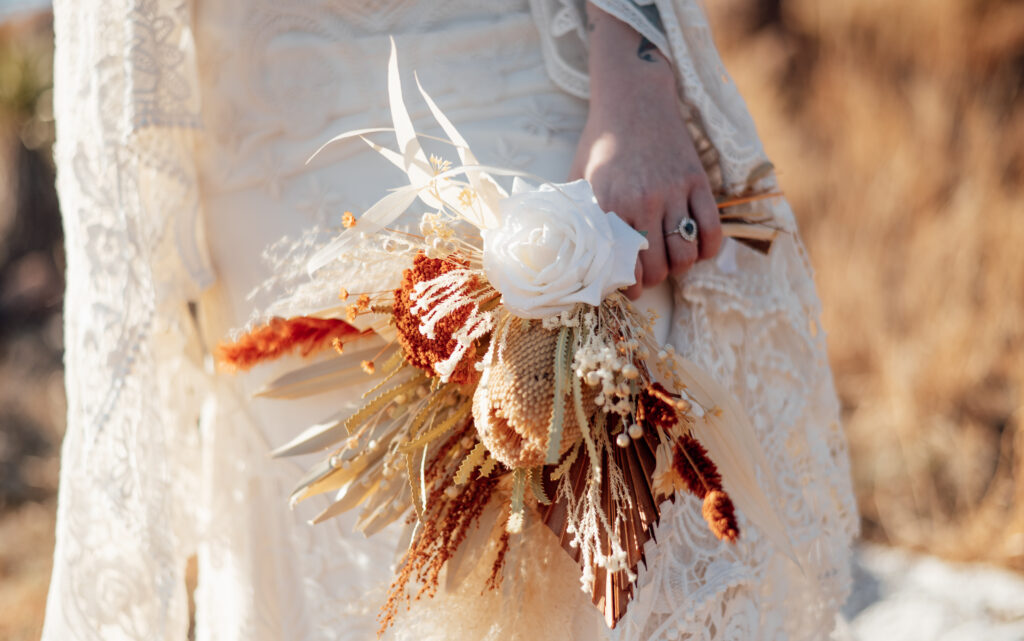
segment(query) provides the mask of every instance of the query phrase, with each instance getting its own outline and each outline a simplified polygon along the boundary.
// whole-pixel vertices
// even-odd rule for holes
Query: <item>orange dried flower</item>
[[[465,541],[472,528],[476,525],[491,499],[499,482],[498,476],[482,477],[477,469],[473,472],[468,483],[458,487],[454,497],[445,492],[451,485],[454,467],[462,457],[452,457],[450,453],[459,446],[463,438],[474,433],[472,420],[456,431],[440,446],[425,470],[426,485],[433,488],[425,502],[425,511],[420,520],[420,525],[404,556],[396,576],[390,587],[387,600],[378,617],[381,624],[379,634],[383,634],[392,623],[402,603],[411,600],[406,590],[411,582],[420,584],[414,598],[433,597],[440,587],[440,576],[445,565]]]
[[[358,297],[356,304],[358,311],[368,311],[370,307],[370,299],[369,295],[364,293]]]
[[[498,542],[498,547],[494,563],[492,564],[492,568],[486,584],[488,589],[493,590],[500,588],[503,580],[503,572],[507,554],[509,550],[511,533],[507,529],[503,529],[502,535]]]
[[[454,311],[434,326],[435,338],[429,339],[420,332],[420,317],[411,311],[416,303],[411,297],[416,283],[428,281],[450,271],[466,268],[467,262],[451,259],[429,258],[421,252],[414,259],[413,267],[404,271],[401,286],[394,291],[393,315],[399,342],[405,351],[408,362],[435,376],[434,364],[448,359],[459,344],[452,335],[463,327],[472,310],[472,306],[468,303]],[[480,374],[473,367],[477,354],[476,346],[471,346],[450,377],[451,382],[461,384],[474,382]],[[475,279],[466,286],[471,289],[476,286]]]
[[[688,434],[677,439],[673,452],[674,454],[672,466],[683,480],[688,490],[698,498],[704,499],[708,492],[721,489],[721,477],[715,465],[709,457],[704,447],[692,436]]]
[[[375,371],[375,365],[373,361],[367,360],[361,361],[361,367],[365,373],[372,375]]]
[[[223,343],[217,348],[219,362],[230,370],[246,370],[263,361],[275,359],[298,349],[303,356],[308,356],[314,352],[332,346],[334,342],[366,333],[341,320],[310,317],[296,317],[291,319],[275,318],[265,325],[251,331],[232,343]]]
[[[345,211],[342,216],[342,225],[347,229],[354,227],[356,225],[357,221],[355,217],[351,211]]]
[[[666,399],[669,395],[666,389],[659,383],[655,382],[641,392],[638,405],[638,420],[643,424],[659,427],[666,430],[674,426],[678,421],[678,416],[675,409]]]
[[[732,543],[738,539],[740,534],[733,504],[729,496],[724,491],[713,490],[704,497],[702,508],[702,515],[717,538]]]
[[[347,289],[345,288],[341,288],[338,295],[338,298],[343,301],[348,299],[349,297],[349,293]]]
[[[703,500],[702,515],[717,538],[734,543],[739,538],[739,529],[731,499],[722,487],[721,477],[715,465],[708,456],[704,447],[692,435],[685,435],[676,441],[674,449],[673,468],[679,475],[690,492]]]

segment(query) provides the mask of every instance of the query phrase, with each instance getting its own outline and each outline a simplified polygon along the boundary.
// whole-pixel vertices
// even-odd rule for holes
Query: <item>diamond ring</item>
[[[679,234],[686,242],[696,242],[698,230],[697,222],[692,217],[684,217],[680,222],[677,228],[667,233],[666,235],[675,234]]]

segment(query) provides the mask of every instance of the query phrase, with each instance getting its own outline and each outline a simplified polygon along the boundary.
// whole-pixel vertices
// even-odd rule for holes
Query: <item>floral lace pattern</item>
[[[195,87],[189,84],[187,23],[174,2],[124,1],[93,8],[77,2],[55,3],[57,41],[55,110],[60,114],[55,152],[65,224],[68,289],[65,301],[66,363],[69,426],[63,447],[57,542],[46,624],[48,639],[183,639],[188,624],[183,562],[195,539],[191,526],[197,516],[185,499],[199,488],[195,465],[198,439],[194,426],[199,396],[194,377],[196,352],[189,352],[190,325],[185,300],[211,281],[197,225],[198,197],[192,156],[193,130],[198,121]]]
[[[310,167],[303,164],[311,149],[335,131],[375,124],[373,110],[383,108],[384,33],[396,33],[407,59],[421,61],[421,77],[444,109],[459,123],[481,117],[476,135],[494,138],[490,162],[533,169],[560,181],[585,115],[586,53],[581,2],[570,0],[473,0],[352,2],[337,0],[111,0],[55,1],[58,185],[65,217],[68,282],[66,305],[68,428],[63,454],[55,563],[43,639],[183,640],[188,635],[185,559],[198,553],[197,640],[372,639],[395,539],[354,540],[344,519],[311,528],[309,508],[288,514],[284,501],[302,466],[266,458],[294,417],[249,399],[257,380],[230,381],[207,372],[201,346],[287,290],[283,283],[248,301],[246,294],[267,275],[257,262],[216,263],[216,286],[206,247],[219,259],[236,239],[229,231],[248,224],[253,240],[333,222],[339,211],[379,195],[338,192],[337,164],[358,170],[360,155],[342,152]],[[794,235],[783,240],[769,258],[732,246],[716,263],[700,264],[676,289],[673,343],[735,391],[753,418],[772,465],[777,500],[800,554],[801,570],[773,553],[750,526],[737,547],[723,547],[710,535],[688,498],[668,506],[630,613],[611,634],[577,586],[558,546],[519,563],[540,563],[557,578],[541,589],[508,579],[503,592],[482,597],[468,587],[416,605],[392,633],[393,638],[452,638],[453,629],[477,638],[796,639],[825,639],[847,588],[848,547],[856,526],[843,438],[818,320],[818,303],[804,253]],[[750,117],[717,56],[705,16],[694,0],[600,0],[597,4],[635,27],[675,60],[691,119],[714,149],[724,184],[740,184],[765,158]],[[331,403],[319,400],[297,413],[314,421],[328,414]],[[430,31],[454,28],[441,57]],[[424,630],[423,609],[443,614],[440,629]],[[198,301],[205,331],[197,332],[188,301]],[[791,212],[780,202],[775,214],[795,233]],[[264,229],[256,209],[294,215],[270,218]],[[222,229],[224,212],[240,209],[253,204]],[[543,65],[565,94],[535,72]],[[479,90],[468,100],[462,86]]]

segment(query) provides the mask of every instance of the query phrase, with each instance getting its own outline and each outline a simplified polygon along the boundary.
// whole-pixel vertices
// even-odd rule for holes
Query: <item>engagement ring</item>
[[[687,242],[695,242],[697,238],[698,227],[696,221],[690,217],[685,217],[680,222],[677,228],[669,232],[665,235],[678,234]]]

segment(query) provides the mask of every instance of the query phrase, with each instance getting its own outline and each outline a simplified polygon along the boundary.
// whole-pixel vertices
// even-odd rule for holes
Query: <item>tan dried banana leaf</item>
[[[352,406],[334,414],[322,421],[307,428],[289,442],[277,448],[270,454],[274,457],[282,457],[302,455],[322,451],[350,437],[346,422],[362,407],[356,403]],[[385,440],[402,424],[404,420],[384,420],[362,437],[361,442],[367,442],[372,439]],[[340,454],[342,460],[349,460],[359,453],[358,448],[344,450]],[[398,377],[393,377],[389,382],[395,384],[406,382],[408,377],[402,377],[401,372]]]
[[[271,456],[276,458],[301,455],[312,453],[325,449],[343,440],[349,436],[345,426],[345,421],[354,411],[345,410],[334,414],[322,421],[307,428],[290,441],[280,446],[271,452]]]
[[[378,337],[372,336],[355,341],[353,345],[347,348],[345,354],[340,356],[301,367],[284,374],[269,382],[254,395],[260,397],[287,399],[294,399],[321,393],[334,389],[366,383],[369,375],[364,371],[361,365],[362,361],[389,357],[397,347],[391,347],[384,350],[386,343]]]
[[[739,218],[733,219],[728,222],[723,217],[722,228],[723,236],[731,238],[757,251],[766,254],[770,251],[773,242],[781,231],[769,225],[760,222],[746,221]]]
[[[317,464],[297,485],[289,500],[293,505],[307,498],[326,492],[337,490],[359,477],[369,468],[377,463],[384,455],[385,448],[379,448],[370,452],[365,452],[354,458],[343,467],[337,467],[333,466],[330,458]]]
[[[340,489],[333,502],[313,519],[313,524],[318,524],[357,507],[370,496],[379,490],[381,482],[381,461],[372,467],[366,470],[364,474],[375,480],[368,484],[364,484],[357,477]]]
[[[724,235],[739,240],[756,240],[769,242],[775,239],[779,234],[779,230],[766,224],[750,222],[723,222],[721,227]]]
[[[359,482],[351,482],[339,491],[339,497],[331,504],[312,519],[311,524],[316,525],[347,512],[356,507],[372,492],[376,490],[378,483],[373,483],[369,486],[365,486]]]
[[[396,484],[401,487],[396,493],[391,495],[378,491],[373,498],[368,501],[358,519],[355,528],[368,537],[372,536],[403,516],[411,509],[411,494],[408,483],[395,480]]]

